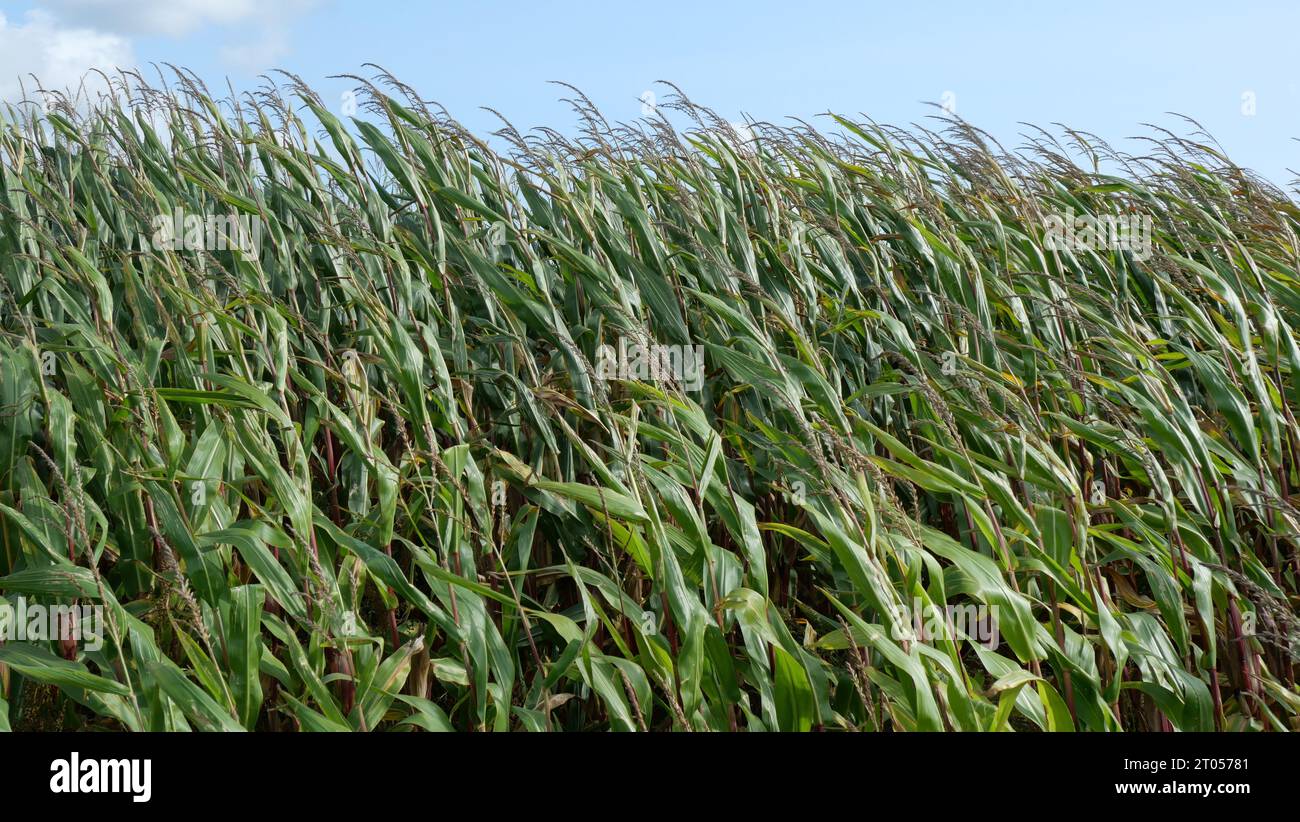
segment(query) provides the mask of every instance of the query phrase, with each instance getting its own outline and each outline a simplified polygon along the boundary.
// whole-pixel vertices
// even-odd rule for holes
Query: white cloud
[[[131,68],[136,62],[130,42],[120,35],[82,26],[67,26],[51,15],[42,11],[31,11],[18,23],[10,21],[0,12],[0,99],[14,101],[21,99],[23,86],[30,92],[36,86],[30,76],[35,75],[43,87],[56,90],[77,89],[84,81],[92,90],[103,86],[103,80],[96,75],[86,75],[90,70],[96,68],[111,74],[118,68]]]
[[[299,0],[291,0],[287,3],[270,3],[259,0],[44,0],[44,5],[53,9],[64,19],[73,19],[100,29],[133,35],[140,34],[176,37],[187,35],[206,25],[228,26],[255,18],[264,18],[277,6],[299,7],[306,5]]]
[[[271,29],[252,42],[224,46],[220,51],[222,62],[239,71],[249,74],[258,74],[278,66],[279,62],[290,50],[288,39],[281,30]]]
[[[32,74],[47,88],[63,90],[86,82],[92,93],[103,86],[103,80],[88,72],[95,68],[111,73],[118,68],[135,68],[139,63],[133,41],[145,37],[181,38],[218,28],[226,41],[215,47],[222,62],[232,70],[252,75],[275,68],[291,50],[290,22],[313,8],[320,0],[40,0],[41,8],[27,12],[20,22],[10,21],[0,12],[0,100],[21,100],[20,79],[27,89],[33,89]]]

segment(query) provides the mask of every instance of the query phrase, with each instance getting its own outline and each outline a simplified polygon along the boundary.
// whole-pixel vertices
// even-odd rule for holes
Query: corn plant
[[[297,78],[223,101],[182,71],[158,89],[123,74],[105,99],[9,107],[0,128],[0,588],[11,614],[34,604],[102,615],[102,626],[31,642],[0,631],[0,729],[411,731],[1300,730],[1300,626],[1293,611],[1300,592],[1300,346],[1300,210],[1287,194],[1243,171],[1206,140],[1163,133],[1136,157],[1083,133],[1039,134],[1012,153],[957,118],[905,131],[846,116],[789,128],[753,122],[744,134],[679,93],[638,124],[611,123],[577,94],[578,133],[502,131],[480,140],[389,75],[354,79],[364,110],[342,120]],[[1148,234],[1107,232],[1120,219],[1148,226]]]

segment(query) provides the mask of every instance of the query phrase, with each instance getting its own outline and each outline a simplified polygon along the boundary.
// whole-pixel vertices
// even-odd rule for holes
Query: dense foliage
[[[1211,145],[1166,134],[1135,158],[1077,132],[1008,153],[961,121],[904,132],[836,116],[823,128],[734,127],[676,96],[660,118],[612,126],[579,97],[580,138],[503,129],[493,150],[390,78],[360,85],[362,115],[343,119],[299,82],[223,103],[181,74],[169,92],[128,80],[94,106],[13,107],[0,125],[0,586],[10,605],[102,605],[106,637],[0,644],[0,728],[403,730],[990,730],[1297,729],[1300,566],[1300,347],[1300,209],[1283,193],[1241,171]],[[1152,249],[1048,242],[1053,215],[1150,218]],[[159,242],[158,215],[236,216],[260,232],[254,248]],[[638,351],[676,351],[675,368],[647,368]]]

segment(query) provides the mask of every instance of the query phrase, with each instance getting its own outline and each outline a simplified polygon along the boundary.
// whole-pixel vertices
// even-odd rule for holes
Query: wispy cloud
[[[239,35],[234,27],[259,39],[265,27],[278,28],[317,5],[317,0],[44,0],[44,6],[55,10],[63,20],[74,21],[103,30],[128,35],[186,36],[205,26],[229,27],[231,34]]]
[[[153,37],[176,39],[215,32],[217,57],[232,72],[253,75],[275,68],[292,50],[291,23],[318,5],[316,0],[41,0],[37,9],[27,12],[20,20],[10,20],[0,13],[0,99],[13,101],[21,96],[20,78],[37,77],[45,88],[77,88],[84,80],[92,86],[103,82],[87,74],[95,69],[106,71],[134,68],[149,55],[141,55],[140,39]],[[30,80],[23,79],[23,86],[32,87]]]
[[[177,37],[189,34],[206,25],[227,26],[253,20],[265,14],[265,10],[278,5],[306,5],[293,2],[286,4],[262,2],[254,0],[140,0],[44,0],[43,5],[54,11],[61,18],[99,29],[129,35],[158,35]]]
[[[11,21],[0,12],[0,99],[12,101],[21,99],[23,87],[29,92],[37,86],[30,78],[35,76],[43,87],[56,90],[77,89],[84,82],[91,88],[103,85],[102,79],[88,72],[94,69],[109,72],[135,65],[136,61],[131,43],[122,35],[85,26],[65,24],[49,13],[37,10],[28,12],[21,21]]]

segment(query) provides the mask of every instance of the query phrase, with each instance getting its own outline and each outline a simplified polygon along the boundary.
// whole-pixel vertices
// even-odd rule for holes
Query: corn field
[[[903,131],[855,117],[739,129],[676,92],[653,118],[613,124],[575,90],[576,132],[472,134],[389,75],[355,79],[362,111],[344,118],[294,76],[241,98],[218,99],[185,72],[154,88],[124,74],[106,99],[9,106],[0,121],[0,590],[9,607],[0,653],[0,728],[17,730],[502,731],[1095,731],[1300,730],[1300,491],[1300,211],[1292,197],[1234,165],[1206,135],[1161,132],[1128,155],[1083,132],[1035,132],[1013,152],[957,118]],[[19,605],[68,613],[61,636],[18,640]],[[1118,219],[1149,224],[1146,246],[1105,231]]]

